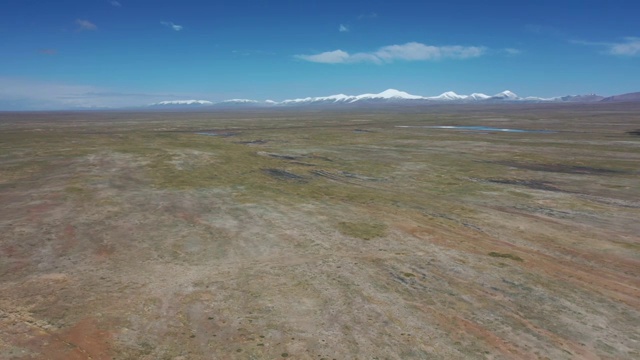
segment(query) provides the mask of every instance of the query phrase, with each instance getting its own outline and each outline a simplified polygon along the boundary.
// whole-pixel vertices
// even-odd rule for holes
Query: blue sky
[[[19,109],[50,109],[90,106],[135,106],[163,100],[198,99],[217,101],[233,98],[269,99],[278,100],[299,97],[378,92],[391,87],[426,97],[452,90],[462,95],[477,92],[492,94],[508,89],[522,96],[551,96],[592,93],[610,95],[640,90],[640,1],[585,0],[485,1],[317,1],[239,0],[233,1],[97,0],[57,1],[15,0],[4,2],[0,14],[0,110]]]

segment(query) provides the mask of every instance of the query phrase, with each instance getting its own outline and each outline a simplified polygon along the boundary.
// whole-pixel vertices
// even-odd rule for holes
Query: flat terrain
[[[100,112],[52,113],[0,113],[0,359],[640,359],[640,135],[640,105],[600,104],[596,105],[530,105],[491,107],[432,107],[399,112],[391,110],[302,112],[134,113]],[[433,128],[428,126],[482,126],[550,132],[509,132]]]

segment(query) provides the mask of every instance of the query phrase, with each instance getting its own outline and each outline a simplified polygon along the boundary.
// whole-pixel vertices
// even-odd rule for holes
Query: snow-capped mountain
[[[354,99],[349,102],[375,100],[420,100],[425,99],[424,97],[410,94],[406,92],[401,91],[394,89],[389,89],[377,94],[364,94],[351,97]]]
[[[277,104],[284,105],[318,104],[325,103],[347,103],[351,104],[357,102],[380,101],[424,100],[424,97],[410,94],[405,92],[393,89],[389,89],[377,94],[370,94],[370,93],[352,96],[343,94],[334,95],[322,97],[311,97],[285,100]]]
[[[243,108],[253,108],[270,107],[278,103],[269,100],[265,101],[260,101],[249,99],[230,99],[219,102],[215,103],[210,107],[215,108],[222,108],[226,109]]]
[[[470,95],[469,95],[467,99],[470,100],[486,100],[490,98],[491,96],[481,93],[474,93]]]
[[[293,105],[314,103],[329,102],[337,103],[340,102],[344,102],[351,97],[343,94],[334,95],[325,97],[313,97],[301,98],[285,100],[281,102],[274,104],[285,105]]]
[[[561,101],[566,102],[594,102],[599,101],[604,99],[604,97],[596,94],[587,94],[585,95],[569,95],[561,97],[560,98]]]
[[[640,102],[640,92],[635,92],[633,93],[620,94],[602,99],[603,102]]]
[[[194,105],[196,106],[201,105],[199,106],[206,105],[213,105],[214,103],[210,101],[204,100],[173,100],[169,101],[163,101],[156,103],[151,104],[148,106],[165,106],[186,105]]]
[[[514,93],[508,90],[502,92],[492,96],[490,99],[501,100],[519,100],[520,98]]]
[[[249,99],[231,99],[215,103],[210,101],[202,100],[182,100],[164,101],[150,105],[156,107],[223,107],[228,108],[239,107],[272,107],[283,106],[287,107],[298,106],[344,106],[348,105],[355,106],[359,105],[392,104],[396,105],[409,104],[454,103],[481,103],[526,102],[532,103],[549,102],[588,102],[601,101],[603,97],[593,94],[547,98],[535,97],[520,97],[512,91],[506,90],[494,95],[488,95],[481,93],[473,93],[469,95],[463,95],[450,91],[434,96],[421,96],[394,89],[389,89],[379,93],[368,93],[357,95],[351,95],[339,94],[327,96],[289,99],[278,102],[272,100],[260,101]]]
[[[258,101],[249,99],[231,99],[218,102],[213,104],[214,107],[228,108],[245,107],[257,107],[264,106],[264,104]]]
[[[375,95],[370,93],[352,96],[343,94],[334,95],[322,97],[311,97],[285,100],[277,104],[282,105],[297,105],[312,104],[316,105],[325,104],[344,104],[369,103],[399,103],[406,102],[410,103],[429,102],[466,102],[479,101],[491,99],[498,100],[521,100],[516,94],[508,90],[498,94],[491,96],[480,93],[474,93],[470,95],[461,95],[451,91],[445,92],[437,96],[426,97],[422,96],[414,95],[394,89],[389,89]]]
[[[254,104],[259,103],[259,101],[248,99],[228,99],[216,104]]]
[[[469,98],[469,96],[465,95],[459,95],[452,91],[448,91],[448,92],[443,93],[440,95],[432,97],[427,97],[423,99],[438,101],[454,101],[465,100]],[[482,95],[486,96],[487,95],[481,94],[478,95]]]

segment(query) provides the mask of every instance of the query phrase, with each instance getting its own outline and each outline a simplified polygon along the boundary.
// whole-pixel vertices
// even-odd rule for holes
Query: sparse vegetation
[[[379,237],[384,236],[387,227],[383,224],[377,223],[355,222],[339,222],[338,225],[338,230],[343,234],[352,237],[359,238],[364,240],[368,240]]]
[[[503,258],[505,258],[517,261],[524,261],[523,259],[516,255],[511,254],[507,253],[490,252],[488,255],[492,257]]]
[[[640,248],[637,244],[640,190],[637,185],[640,144],[627,133],[640,127],[640,111],[612,104],[595,111],[574,107],[453,108],[429,107],[420,113],[369,112],[329,113],[115,113],[105,112],[37,114],[37,121],[0,113],[0,345],[0,358],[10,349],[30,358],[194,358],[380,358],[458,358],[463,357],[526,358],[534,348],[539,358],[567,357],[633,359],[640,349],[633,339],[640,317],[637,266]],[[478,133],[395,126],[453,125],[549,129],[554,133]],[[583,346],[584,339],[598,339],[598,346]],[[606,330],[596,327],[607,318]]]

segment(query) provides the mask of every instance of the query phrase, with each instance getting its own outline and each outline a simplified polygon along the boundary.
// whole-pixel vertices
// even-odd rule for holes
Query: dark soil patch
[[[300,158],[300,156],[290,155],[279,154],[271,153],[266,153],[267,156],[274,158],[286,160],[296,160]]]
[[[330,162],[334,162],[334,160],[330,158],[322,156],[313,155],[309,156],[314,159],[322,160],[325,161]]]
[[[640,136],[640,129],[636,130],[635,130],[627,132],[627,134],[631,135]]]
[[[575,217],[573,213],[547,208],[522,205],[517,205],[515,209],[524,211],[543,215],[552,217],[566,219]]]
[[[382,179],[370,177],[358,174],[342,171],[338,172],[343,176],[345,177],[359,179],[357,180],[372,181],[382,181]]]
[[[236,142],[237,144],[252,145],[262,145],[268,143],[268,142],[269,141],[260,139],[261,140],[246,141]]]
[[[355,179],[365,181],[382,181],[383,179],[369,177],[357,174],[341,171],[334,173],[323,170],[314,170],[310,172],[315,175],[339,181],[344,181],[344,177],[345,178]]]
[[[339,176],[330,172],[323,170],[313,170],[310,172],[314,175],[323,177],[328,178],[334,180],[341,180]]]
[[[308,166],[312,167],[317,165],[314,164],[305,162],[297,161],[292,161],[289,163],[303,166]]]
[[[541,164],[523,163],[507,161],[494,162],[501,165],[523,169],[537,171],[572,174],[616,174],[625,173],[625,171],[584,166],[577,166],[558,164]]]
[[[263,173],[264,172],[268,175],[280,180],[288,180],[303,181],[306,179],[305,178],[299,175],[280,169],[263,169]]]

